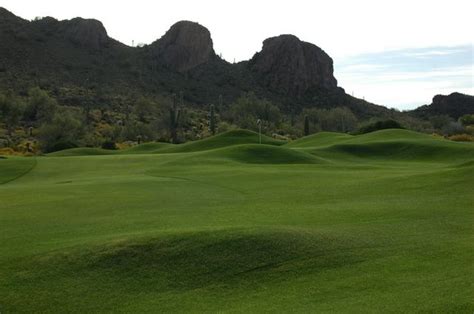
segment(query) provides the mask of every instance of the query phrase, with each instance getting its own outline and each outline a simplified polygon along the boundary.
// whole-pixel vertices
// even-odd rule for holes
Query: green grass
[[[29,171],[33,169],[36,164],[36,159],[34,158],[2,157],[0,159],[0,184],[4,184],[19,178],[24,175],[28,173]]]
[[[131,148],[122,150],[108,150],[97,148],[78,148],[68,149],[52,153],[49,156],[63,157],[70,156],[103,155],[122,154],[140,154],[163,153],[196,152],[242,144],[254,144],[259,143],[259,136],[257,133],[247,130],[232,130],[218,135],[201,140],[177,145],[172,145],[168,143],[162,143],[158,142],[141,144]],[[262,134],[262,144],[271,145],[282,145],[286,143],[284,141],[276,140]]]
[[[357,136],[328,133],[318,134],[286,144],[264,137],[262,145],[258,145],[258,135],[245,131],[236,131],[200,141],[177,145],[153,143],[106,155],[91,155],[91,149],[58,152],[46,157],[0,159],[0,312],[333,312],[438,312],[473,313],[474,246],[474,144],[455,143],[404,130],[386,130]]]

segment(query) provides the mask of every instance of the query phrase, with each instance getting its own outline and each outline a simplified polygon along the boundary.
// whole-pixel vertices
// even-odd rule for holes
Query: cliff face
[[[152,44],[154,52],[154,58],[160,63],[175,71],[184,72],[189,70],[208,61],[215,56],[212,39],[209,31],[204,27],[197,23],[186,21],[180,21],[175,24],[168,30],[164,36]]]
[[[251,69],[257,76],[263,85],[273,90],[291,94],[291,95],[300,96],[310,89],[325,89],[329,90],[337,88],[337,82],[333,75],[333,61],[323,50],[312,44],[301,41],[295,36],[291,35],[283,35],[266,39],[263,43],[263,49],[253,57],[249,64]]]
[[[104,27],[101,22],[96,20],[90,19],[74,18],[74,19],[61,23],[61,24],[58,30],[63,34],[64,38],[69,40],[73,43],[80,47],[93,49],[98,50],[106,46],[110,40]]]

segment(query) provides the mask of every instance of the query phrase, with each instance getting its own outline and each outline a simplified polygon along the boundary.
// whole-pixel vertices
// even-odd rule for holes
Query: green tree
[[[147,141],[153,139],[155,135],[150,125],[149,124],[134,120],[132,120],[125,124],[125,125],[122,129],[121,136],[120,136],[122,140],[136,141],[140,136],[140,141]]]
[[[0,93],[0,120],[4,123],[7,130],[9,136],[11,136],[15,128],[19,123],[24,111],[24,106],[20,99],[10,92],[4,95]]]
[[[135,104],[134,108],[133,109],[134,112],[137,116],[140,121],[144,123],[148,123],[155,117],[157,109],[157,105],[151,100],[147,98],[141,96]]]
[[[452,122],[454,122],[454,121],[450,116],[446,115],[436,115],[438,116],[433,116],[429,118],[429,120],[435,129],[440,130],[447,126]]]
[[[459,118],[459,122],[463,124],[464,126],[473,125],[474,125],[474,114],[467,114],[465,115],[464,115]]]
[[[57,111],[49,122],[45,122],[40,128],[38,134],[43,151],[48,152],[54,151],[66,148],[75,147],[78,143],[83,134],[83,124],[79,116],[72,111],[63,109]]]
[[[50,122],[53,118],[58,107],[56,100],[48,95],[46,91],[44,91],[36,87],[29,90],[29,95],[27,103],[24,114],[25,120],[35,123],[39,125],[44,122]]]
[[[231,123],[237,125],[242,128],[257,130],[256,124],[255,123],[257,119],[261,119],[264,125],[264,126],[273,128],[277,126],[281,123],[281,114],[279,108],[267,100],[258,98],[254,93],[247,93],[240,96],[224,115]]]
[[[315,125],[316,129],[323,131],[346,132],[355,130],[357,127],[358,121],[356,117],[351,110],[346,107],[338,107],[331,109],[318,109],[316,108],[304,109],[303,114],[308,116],[310,122],[311,122]]]
[[[390,119],[386,120],[381,120],[371,123],[365,125],[360,128],[357,133],[359,134],[363,134],[372,132],[385,129],[403,129],[404,127],[397,121]]]

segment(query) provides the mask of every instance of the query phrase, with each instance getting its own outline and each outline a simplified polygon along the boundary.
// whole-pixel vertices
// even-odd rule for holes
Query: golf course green
[[[37,312],[45,313],[96,312],[352,312],[364,313],[397,312],[474,313],[474,143],[454,142],[411,131],[390,129],[356,136],[323,132],[287,143],[264,136],[260,145],[258,134],[243,130],[231,131],[198,141],[183,144],[147,143],[126,150],[114,151],[91,148],[75,148],[37,157],[0,157],[0,313]]]

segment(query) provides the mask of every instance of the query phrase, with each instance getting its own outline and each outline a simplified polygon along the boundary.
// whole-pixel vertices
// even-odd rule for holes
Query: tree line
[[[284,139],[290,139],[322,131],[354,133],[363,128],[370,129],[369,125],[381,119],[360,121],[349,108],[340,106],[326,109],[314,108],[305,108],[297,114],[283,112],[270,101],[258,97],[252,93],[244,93],[232,103],[224,104],[221,96],[212,104],[205,107],[195,107],[185,102],[182,93],[175,94],[168,98],[157,99],[141,96],[118,108],[94,105],[90,102],[84,101],[78,106],[60,105],[56,99],[40,88],[35,87],[29,90],[26,96],[22,97],[10,91],[0,93],[0,147],[8,147],[15,149],[26,147],[32,152],[47,152],[79,146],[100,147],[111,149],[116,148],[117,144],[128,145],[149,141],[163,141],[175,143],[198,139],[236,128],[258,130],[257,120],[261,121],[262,132],[268,135]],[[399,123],[409,128],[412,124],[424,131],[432,132],[437,131],[446,135],[452,135],[472,132],[470,117],[463,117],[457,121],[445,116],[436,116],[427,121],[414,120],[408,117]]]

